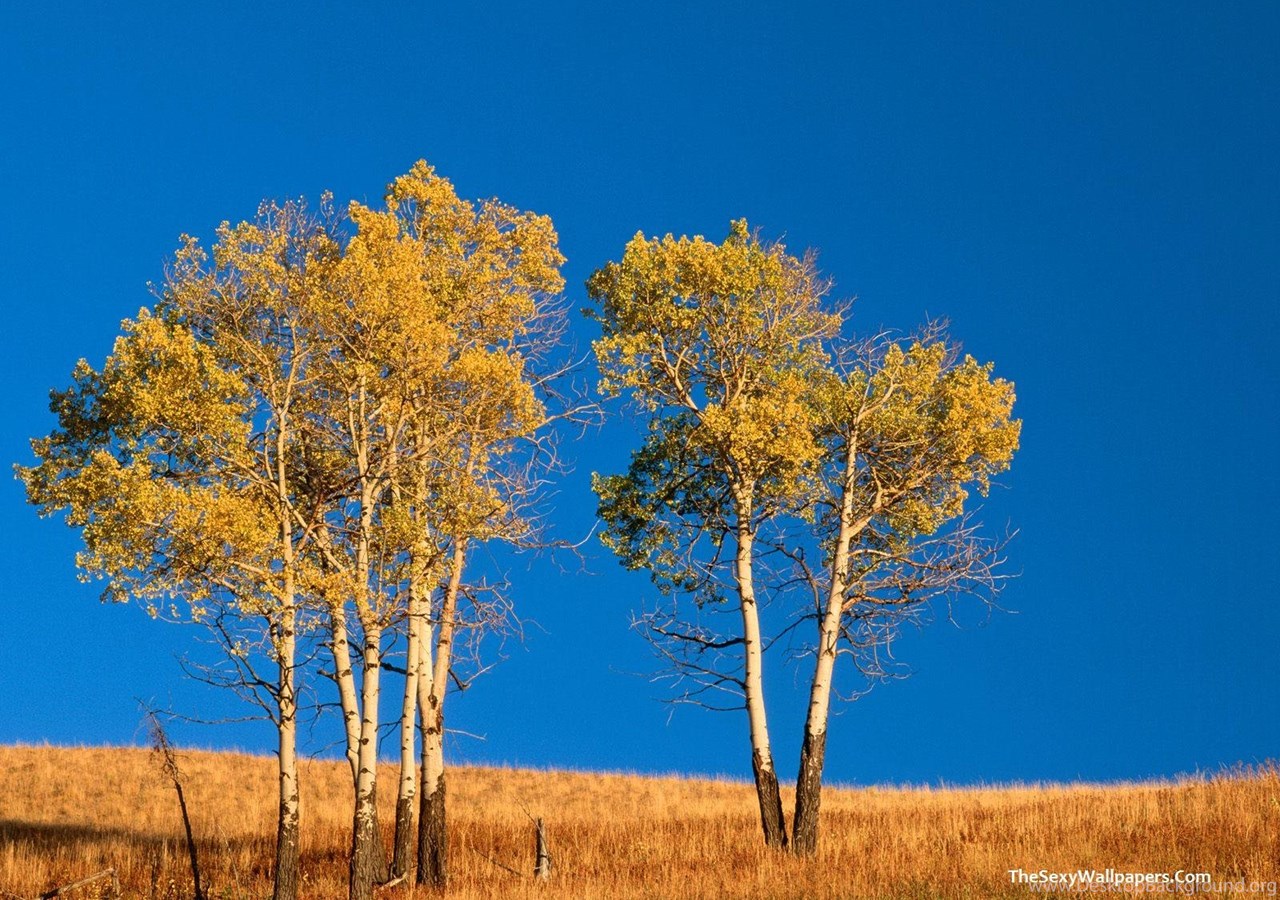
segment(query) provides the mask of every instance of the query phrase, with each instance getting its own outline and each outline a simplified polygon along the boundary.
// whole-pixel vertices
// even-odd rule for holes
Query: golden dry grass
[[[954,790],[908,789],[826,790],[824,797],[821,850],[816,860],[799,861],[761,847],[751,786],[728,781],[484,768],[456,769],[450,780],[453,878],[447,896],[467,900],[483,898],[906,898],[1028,897],[1028,888],[1010,885],[1008,869],[1071,871],[1083,867],[1147,872],[1206,871],[1217,880],[1273,881],[1280,876],[1280,769],[1264,769],[1168,784],[1005,787]],[[0,747],[0,890],[26,898],[109,866],[119,869],[127,897],[174,900],[190,896],[190,880],[175,797],[147,749]],[[269,897],[275,785],[272,758],[183,750],[181,760],[211,898]],[[328,900],[344,896],[350,785],[342,762],[304,763],[304,898]],[[546,817],[556,870],[543,885],[502,869],[532,870],[533,846],[527,811]],[[398,886],[379,893],[395,900],[432,894]],[[100,897],[103,891],[88,887],[74,897]],[[384,785],[394,784],[394,768],[386,767]]]

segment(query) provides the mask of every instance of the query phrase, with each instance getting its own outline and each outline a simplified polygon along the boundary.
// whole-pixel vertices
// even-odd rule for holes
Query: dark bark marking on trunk
[[[411,798],[397,798],[395,825],[395,834],[390,876],[394,879],[406,873],[412,864],[413,823],[413,803]]]
[[[792,838],[792,850],[796,855],[810,856],[816,853],[819,833],[819,815],[821,800],[822,776],[825,758],[826,730],[814,735],[807,732],[802,747],[800,767],[797,779],[795,815]]]
[[[448,878],[448,849],[446,819],[446,792],[445,777],[442,772],[435,792],[429,793],[424,789],[421,794],[419,822],[417,883],[443,888]]]
[[[761,816],[762,827],[766,845],[782,849],[787,846],[786,826],[782,808],[781,797],[776,773],[771,765],[766,766],[760,752],[753,752],[753,770]]]
[[[298,890],[300,845],[299,822],[296,814],[289,813],[286,804],[282,801],[278,821],[278,826],[273,894],[273,900],[296,900]]]

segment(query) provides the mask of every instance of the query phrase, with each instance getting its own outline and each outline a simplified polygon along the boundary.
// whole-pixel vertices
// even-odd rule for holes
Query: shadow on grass
[[[0,819],[0,846],[17,859],[60,859],[37,890],[48,890],[107,868],[115,868],[123,885],[125,897],[168,898],[174,887],[164,887],[173,878],[186,885],[189,872],[185,839],[176,834],[160,834],[117,827],[68,822],[58,823]],[[197,835],[196,844],[203,878],[210,898],[259,896],[261,892],[244,894],[244,885],[269,889],[274,867],[275,836],[220,838]],[[304,872],[344,871],[347,863],[346,842],[339,845],[304,846],[300,862]],[[24,896],[6,892],[14,886],[0,883],[0,900]],[[98,896],[97,886],[87,889],[86,898]]]
[[[186,852],[184,839],[175,835],[157,835],[120,828],[68,823],[31,822],[18,820],[0,820],[0,844],[25,845],[32,851],[43,853],[75,847],[95,848],[100,851],[109,846],[121,846],[129,849]],[[227,839],[200,838],[196,839],[197,850],[202,854],[241,850],[256,845],[266,845],[265,841],[245,838]]]

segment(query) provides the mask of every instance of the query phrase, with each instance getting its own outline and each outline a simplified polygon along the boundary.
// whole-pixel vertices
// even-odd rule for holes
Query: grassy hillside
[[[803,862],[765,851],[760,842],[751,786],[723,781],[481,768],[457,770],[449,780],[454,898],[667,898],[1028,897],[1028,887],[1010,885],[1008,869],[1072,871],[1082,867],[1147,872],[1208,871],[1216,881],[1280,878],[1280,769],[1268,769],[1176,784],[1051,786],[961,790],[897,789],[828,790],[824,798],[821,849],[816,861]],[[149,751],[136,749],[0,747],[0,893],[27,897],[114,865],[121,872],[126,897],[189,898],[190,881],[176,800]],[[273,759],[243,755],[183,751],[188,795],[211,898],[257,898],[269,895],[275,788]],[[304,764],[304,897],[327,900],[344,896],[350,784],[343,763],[315,762]],[[546,818],[556,869],[543,885],[503,867],[529,872],[533,864],[532,828],[526,812]],[[430,895],[399,886],[380,892],[391,899]],[[394,785],[394,769],[386,767],[384,785]],[[72,897],[100,896],[89,888]],[[394,805],[384,787],[384,810]]]

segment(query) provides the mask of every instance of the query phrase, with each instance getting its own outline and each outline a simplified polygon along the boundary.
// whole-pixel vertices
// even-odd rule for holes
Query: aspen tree
[[[824,475],[816,532],[829,567],[819,574],[803,567],[802,576],[823,603],[813,615],[818,631],[796,790],[791,849],[802,856],[816,853],[822,777],[835,666],[838,655],[872,654],[863,671],[874,679],[882,675],[877,656],[901,623],[919,615],[933,600],[970,594],[991,597],[998,591],[1001,543],[984,537],[963,508],[972,488],[986,495],[992,476],[1006,470],[1018,445],[1020,422],[1012,418],[1014,385],[993,375],[993,367],[963,356],[939,328],[931,328],[920,341],[902,342],[881,338],[845,345],[844,364],[827,380],[817,402],[823,421]]]
[[[524,452],[540,446],[530,442],[549,422],[549,413],[540,395],[551,377],[546,356],[563,329],[563,313],[554,298],[563,288],[556,234],[548,217],[518,210],[493,199],[476,204],[458,197],[452,185],[423,162],[390,185],[386,199],[387,215],[397,223],[401,240],[411,242],[420,254],[420,287],[430,298],[445,335],[439,359],[410,400],[417,452],[413,460],[425,490],[418,530],[432,537],[421,547],[442,563],[441,585],[429,619],[418,631],[416,690],[422,724],[417,882],[441,885],[448,879],[444,746],[444,707],[459,628],[494,626],[492,611],[473,597],[474,617],[465,621],[459,606],[466,584],[464,572],[470,547],[492,540],[518,542],[531,531],[522,509],[533,490],[532,470],[543,464]],[[406,684],[404,710],[410,706],[411,678]],[[402,770],[401,802],[405,799],[405,766]]]
[[[400,708],[400,754],[392,875],[403,874],[409,865],[414,792],[419,794],[418,881],[442,884],[447,876],[443,739],[445,699],[458,629],[493,625],[484,612],[463,623],[459,609],[468,547],[489,540],[518,540],[529,529],[519,512],[530,486],[524,475],[530,460],[517,449],[549,420],[537,393],[543,382],[543,350],[559,336],[561,315],[553,299],[563,286],[556,236],[549,219],[490,200],[477,205],[458,198],[451,184],[422,161],[390,185],[381,210],[353,202],[348,212],[355,229],[335,276],[330,311],[333,342],[326,356],[328,397],[339,398],[324,426],[328,443],[345,456],[326,546],[334,662],[356,788],[350,896],[365,898],[380,874],[376,813],[376,756],[378,685],[384,632],[396,619],[407,619],[406,676]],[[420,706],[423,739],[419,772],[413,766],[413,719]],[[349,660],[353,630],[361,653],[359,688]]]
[[[322,622],[327,628],[354,796],[349,893],[364,900],[389,872],[378,829],[376,761],[383,657],[399,623],[408,630],[400,725],[401,767],[397,796],[394,873],[403,875],[411,860],[414,791],[422,803],[418,880],[442,883],[447,878],[442,709],[460,633],[480,634],[502,625],[506,602],[482,599],[486,589],[463,580],[468,550],[487,541],[526,542],[537,529],[525,515],[549,462],[548,411],[558,373],[549,360],[564,327],[557,237],[549,219],[490,200],[476,205],[458,198],[451,184],[421,162],[390,186],[381,210],[354,202],[338,217],[326,196],[321,219],[309,218],[300,204],[265,204],[255,222],[221,226],[211,264],[197,242],[186,238],[155,310],[129,323],[102,373],[81,362],[72,389],[53,396],[60,429],[35,444],[38,465],[19,469],[31,500],[47,514],[62,509],[85,536],[84,572],[107,580],[111,598],[137,597],[158,613],[179,599],[225,643],[233,688],[268,689],[280,735],[281,797],[276,897],[292,897],[296,891],[299,812],[296,761],[298,629]],[[256,644],[279,672],[273,682],[261,678]],[[413,726],[422,702],[422,758],[415,760]]]
[[[64,510],[68,524],[80,530],[86,548],[76,558],[85,577],[106,581],[105,600],[138,600],[155,616],[173,616],[210,625],[227,655],[231,685],[255,697],[275,723],[278,733],[279,797],[274,898],[290,900],[298,893],[300,807],[297,764],[297,645],[305,587],[312,577],[307,558],[311,521],[299,495],[298,461],[314,362],[309,304],[336,258],[337,247],[327,228],[297,203],[267,204],[253,222],[220,226],[211,259],[193,238],[185,238],[154,308],[122,323],[122,334],[100,371],[78,362],[70,389],[52,394],[58,428],[33,444],[38,465],[17,468],[31,501],[46,515]],[[259,648],[276,677],[259,672]]]
[[[730,597],[739,617],[737,629],[725,636],[676,615],[649,615],[639,624],[667,660],[704,690],[738,695],[747,714],[753,771],[765,843],[780,848],[788,841],[768,729],[762,674],[767,635],[762,631],[756,578],[757,538],[763,525],[805,502],[822,452],[814,412],[805,395],[827,362],[823,342],[838,333],[840,317],[822,308],[825,287],[810,258],[793,258],[781,244],[762,244],[743,221],[735,221],[722,245],[697,237],[649,239],[638,233],[627,245],[620,261],[607,263],[587,281],[603,336],[594,344],[605,396],[627,394],[646,419],[647,435],[625,475],[596,476],[605,541],[629,568],[648,568],[663,592],[693,594],[701,610],[720,608]],[[722,657],[713,665],[702,661],[708,652]]]
[[[724,710],[723,697],[741,698],[747,713],[765,843],[788,846],[768,736],[763,681],[763,655],[773,641],[811,620],[818,626],[789,848],[803,856],[815,852],[828,720],[838,656],[852,656],[861,674],[874,681],[892,673],[884,662],[887,646],[904,623],[921,620],[934,601],[975,595],[990,602],[1001,586],[1002,541],[987,539],[964,506],[971,489],[985,494],[992,477],[1009,467],[1021,424],[1012,418],[1013,386],[959,351],[937,325],[913,342],[841,337],[841,310],[828,310],[810,258],[798,260],[751,237],[744,223],[734,223],[728,241],[717,247],[700,238],[632,239],[619,263],[608,263],[587,282],[604,335],[595,345],[604,395],[628,394],[645,416],[646,432],[624,475],[596,476],[605,541],[630,569],[647,568],[667,600],[634,620],[679,688],[676,700]],[[787,624],[762,625],[760,597],[785,602],[791,613]],[[734,630],[716,624],[731,605],[741,620]]]

